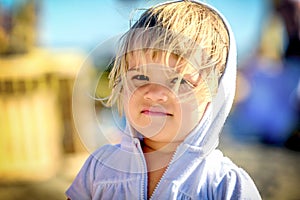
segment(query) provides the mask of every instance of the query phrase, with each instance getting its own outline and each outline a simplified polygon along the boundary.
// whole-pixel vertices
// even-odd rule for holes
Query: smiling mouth
[[[153,116],[174,116],[172,114],[158,111],[144,110],[142,111],[141,112],[141,113],[146,115]]]

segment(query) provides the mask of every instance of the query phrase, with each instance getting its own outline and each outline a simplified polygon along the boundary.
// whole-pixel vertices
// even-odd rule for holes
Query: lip
[[[155,110],[145,109],[141,111],[141,113],[146,115],[153,116],[173,116],[173,115],[167,112],[162,111],[158,110]]]

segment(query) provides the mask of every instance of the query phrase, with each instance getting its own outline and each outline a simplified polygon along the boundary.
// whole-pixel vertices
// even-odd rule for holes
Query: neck
[[[144,139],[142,143],[142,146],[143,152],[146,160],[148,173],[163,170],[160,172],[163,172],[169,164],[170,161],[175,152],[177,147],[180,144],[174,144],[166,143],[168,144],[162,143],[158,143],[154,141],[148,139]]]
[[[160,142],[154,141],[148,138],[144,138],[142,144],[144,153],[157,152],[169,154],[173,154],[176,150],[176,149],[181,142],[182,141],[174,142]]]

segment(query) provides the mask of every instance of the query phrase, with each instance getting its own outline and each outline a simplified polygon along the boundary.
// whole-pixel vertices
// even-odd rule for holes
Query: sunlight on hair
[[[219,79],[223,73],[229,49],[229,37],[227,28],[221,18],[216,12],[204,5],[188,1],[183,1],[175,4],[169,3],[163,4],[145,11],[141,16],[120,39],[120,43],[118,47],[112,69],[109,76],[110,82],[110,88],[112,88],[112,93],[104,105],[111,106],[116,103],[121,113],[122,107],[122,101],[121,94],[124,82],[122,79],[127,72],[128,68],[128,60],[134,57],[139,59],[141,63],[145,63],[150,60],[145,56],[150,53],[150,57],[155,60],[158,53],[164,53],[162,57],[166,66],[169,66],[169,56],[177,55],[177,61],[176,68],[182,76],[178,76],[184,79],[184,75],[192,68],[195,73],[199,73],[202,80],[210,89],[212,95],[217,91]],[[196,89],[201,90],[200,86]]]

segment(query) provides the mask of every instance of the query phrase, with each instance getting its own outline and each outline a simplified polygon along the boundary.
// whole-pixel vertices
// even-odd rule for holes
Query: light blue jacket
[[[249,175],[242,169],[238,167],[222,154],[217,148],[219,141],[219,135],[232,106],[235,91],[236,71],[236,45],[230,28],[224,17],[223,17],[230,33],[230,49],[225,71],[220,81],[217,95],[213,99],[200,122],[177,149],[168,167],[153,193],[151,197],[147,197],[147,169],[145,159],[142,151],[140,142],[141,138],[129,125],[126,126],[121,143],[118,145],[107,145],[102,147],[93,153],[87,160],[69,189],[67,190],[66,195],[73,200],[86,200],[91,199],[95,200],[104,199],[110,200],[115,199],[139,200],[154,199],[164,200],[168,199],[218,199],[222,200],[229,199],[250,199],[257,200],[261,198],[257,189]]]
[[[180,146],[172,161],[152,195],[151,199],[178,199],[182,200],[187,199],[218,199],[222,200],[229,199],[260,199],[259,194],[253,182],[246,172],[235,165],[218,150],[214,150],[204,157],[200,149],[195,149],[185,144]],[[142,200],[147,199],[147,172],[145,160],[140,145],[139,139],[134,139],[131,141],[125,141],[119,146],[114,146],[108,145],[101,148],[88,158],[80,172],[71,186],[65,194],[73,200],[86,200],[91,199],[96,200],[105,199],[109,200],[111,199]]]

